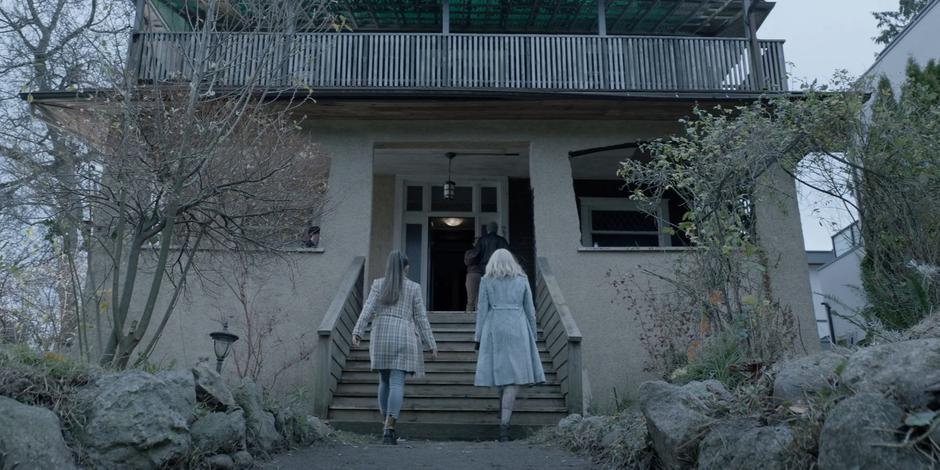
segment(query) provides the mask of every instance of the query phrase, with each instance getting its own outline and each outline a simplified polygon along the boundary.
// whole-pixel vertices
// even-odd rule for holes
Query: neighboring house
[[[865,337],[863,329],[859,326],[862,322],[859,312],[867,305],[861,279],[861,262],[864,256],[864,250],[857,223],[853,223],[832,237],[833,251],[808,251],[807,255],[815,310],[820,339],[824,344],[832,342],[854,344]]]
[[[904,81],[908,63],[912,59],[923,66],[930,60],[940,60],[940,0],[932,0],[895,39],[880,53],[875,62],[866,72],[863,76],[876,82],[882,77],[887,77],[897,90]]]
[[[544,358],[551,383],[519,412],[519,423],[545,424],[569,412],[582,412],[588,401],[605,408],[616,392],[633,398],[640,383],[649,378],[639,324],[611,284],[611,276],[635,273],[654,289],[669,290],[662,281],[642,276],[643,269],[667,274],[686,249],[629,201],[616,172],[620,161],[635,157],[637,143],[676,134],[695,106],[733,106],[752,102],[764,93],[787,93],[783,40],[757,40],[745,25],[742,0],[613,0],[564,2],[578,7],[556,17],[559,1],[487,2],[476,0],[396,3],[396,12],[387,11],[387,1],[338,1],[352,22],[354,33],[291,33],[304,46],[280,73],[284,84],[296,79],[313,87],[318,101],[304,109],[310,140],[332,159],[328,192],[333,210],[320,221],[319,249],[297,250],[293,275],[275,267],[266,272],[265,306],[292,314],[279,331],[317,331],[306,338],[317,350],[282,376],[279,386],[316,386],[318,411],[338,422],[374,423],[373,377],[361,351],[349,351],[349,327],[361,304],[364,284],[381,275],[388,251],[399,248],[412,259],[411,278],[422,285],[429,310],[462,311],[464,299],[462,254],[489,221],[497,221],[534,282]],[[489,413],[492,396],[472,389],[471,317],[455,313],[431,313],[432,321],[449,359],[433,364],[413,418],[431,422],[495,423]],[[785,200],[755,206],[764,247],[776,262],[767,276],[777,296],[798,314],[803,338],[816,334],[793,181],[782,172],[772,176]],[[197,287],[181,302],[156,355],[186,365],[211,350],[205,338],[226,301],[210,300]],[[147,17],[154,31],[136,30],[141,83],[186,78],[183,46],[195,33],[174,30],[173,22]],[[67,95],[33,93],[34,104],[61,113],[71,105]],[[751,1],[754,30],[772,10],[774,3]],[[661,213],[676,221],[683,215],[676,200],[664,199]],[[150,0],[161,15],[173,15],[175,1]],[[235,85],[244,75],[235,66],[225,78]],[[444,182],[457,181],[451,198],[445,197]],[[244,40],[269,41],[277,35],[260,35]],[[250,47],[239,50],[250,64]],[[238,39],[220,31],[218,40]]]
[[[817,320],[820,331],[820,337],[826,341],[834,337],[837,342],[854,343],[864,338],[864,332],[858,325],[862,322],[858,313],[867,305],[861,279],[861,263],[865,254],[858,224],[856,223],[845,228],[832,237],[833,245],[832,259],[820,265],[819,261],[825,258],[824,252],[807,252]],[[912,59],[922,66],[931,60],[940,60],[940,0],[933,0],[918,15],[879,55],[874,63],[862,77],[875,83],[883,77],[888,78],[897,91],[905,80],[907,67]]]

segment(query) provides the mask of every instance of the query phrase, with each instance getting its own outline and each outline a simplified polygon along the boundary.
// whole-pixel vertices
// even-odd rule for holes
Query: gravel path
[[[261,468],[271,470],[279,469],[294,470],[316,468],[354,470],[379,469],[398,470],[427,469],[468,470],[494,469],[519,470],[593,469],[588,461],[559,449],[521,441],[505,443],[491,442],[441,442],[415,441],[411,442],[401,442],[396,446],[384,446],[380,444],[351,444],[325,443],[279,455],[274,459],[263,464]]]

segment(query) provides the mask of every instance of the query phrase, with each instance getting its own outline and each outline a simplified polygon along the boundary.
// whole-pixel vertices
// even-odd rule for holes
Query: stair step
[[[415,384],[442,385],[473,385],[474,377],[474,373],[470,372],[442,372],[430,371],[422,378],[412,377],[406,378],[406,387]],[[342,374],[339,383],[378,384],[378,374],[373,371],[347,371]],[[553,384],[557,383],[556,374],[553,372],[546,372],[546,380],[548,384]]]
[[[435,397],[472,398],[488,398],[497,399],[500,393],[494,388],[460,384],[424,385],[408,383],[405,387],[405,398]],[[338,385],[334,396],[365,397],[376,398],[376,384],[342,383]],[[546,397],[563,398],[560,386],[556,384],[527,387],[522,387],[519,392],[519,398],[540,397]]]
[[[446,350],[465,350],[474,351],[475,343],[472,335],[463,338],[459,337],[452,337],[449,335],[446,337],[439,337],[435,334],[435,342],[437,343],[439,351]],[[370,341],[369,337],[362,338],[360,347],[353,347],[353,350],[363,349],[367,351]],[[539,351],[547,351],[547,346],[544,339],[538,339],[536,343]],[[447,347],[450,349],[443,349]]]
[[[427,397],[404,400],[401,411],[475,412],[498,412],[500,408],[500,399],[493,397],[474,397],[470,398],[448,397]],[[562,412],[566,410],[565,399],[558,397],[533,397],[517,399],[514,406],[514,411],[533,411],[544,412],[553,411]],[[334,397],[330,408],[335,410],[344,409],[357,409],[378,410],[378,405],[375,397]]]
[[[403,411],[396,425],[409,423],[424,426],[432,426],[436,424],[453,424],[498,425],[498,409],[494,411],[463,411],[425,410]],[[513,412],[512,421],[514,426],[523,426],[527,425],[548,426],[557,424],[559,420],[567,416],[567,409],[553,410],[521,410]],[[328,418],[331,423],[344,422],[381,423],[382,418],[378,410],[368,409],[331,407]]]
[[[465,361],[455,362],[438,360],[436,361],[430,361],[425,363],[425,372],[456,372],[475,373],[476,369],[476,361]],[[371,371],[371,362],[368,360],[358,360],[350,361],[348,359],[343,372]],[[551,362],[543,361],[543,369],[551,369]]]
[[[396,425],[400,438],[407,440],[432,440],[436,441],[447,440],[482,441],[498,439],[499,431],[499,426],[496,418],[492,416],[487,424],[439,422],[426,423],[411,423],[399,421]],[[363,435],[372,435],[377,437],[381,435],[383,426],[380,418],[376,412],[376,420],[360,421],[330,420],[330,425],[335,429]],[[518,424],[514,418],[510,433],[511,437],[516,440],[521,440],[533,434],[547,426],[554,426],[558,420],[537,425]]]
[[[437,361],[450,362],[477,362],[477,353],[474,351],[450,351],[440,350]],[[349,361],[369,361],[370,358],[368,350],[357,349],[353,349],[347,359]],[[544,364],[550,361],[550,354],[546,351],[540,351],[540,357]],[[426,361],[431,361],[431,354],[427,351],[424,356]]]

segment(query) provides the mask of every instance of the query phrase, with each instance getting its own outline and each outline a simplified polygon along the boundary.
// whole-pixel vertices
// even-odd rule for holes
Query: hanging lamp
[[[457,156],[454,152],[449,152],[444,155],[448,158],[448,177],[447,181],[443,184],[443,196],[445,200],[451,200],[455,199],[456,183],[452,180],[451,175],[451,168],[453,159]]]

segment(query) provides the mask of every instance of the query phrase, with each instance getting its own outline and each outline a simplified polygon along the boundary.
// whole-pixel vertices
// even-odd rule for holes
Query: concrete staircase
[[[402,413],[397,427],[401,436],[407,439],[458,439],[481,440],[494,439],[498,433],[499,405],[498,392],[494,389],[473,386],[476,358],[473,342],[475,315],[461,312],[429,312],[428,316],[439,348],[438,360],[432,360],[429,352],[425,355],[426,376],[422,378],[407,377]],[[377,398],[378,374],[370,370],[368,340],[364,339],[360,347],[351,349],[335,391],[328,415],[331,424],[338,429],[356,432],[375,434],[380,433],[382,419],[378,410]],[[514,436],[520,437],[544,426],[555,424],[567,414],[566,404],[540,330],[538,345],[546,374],[547,384],[531,387],[523,387],[517,399],[512,420]]]

